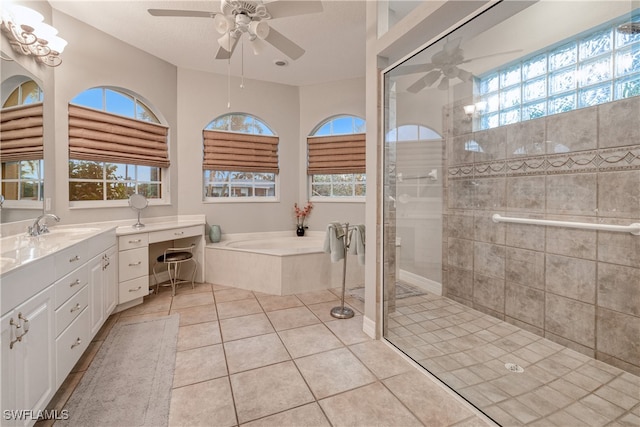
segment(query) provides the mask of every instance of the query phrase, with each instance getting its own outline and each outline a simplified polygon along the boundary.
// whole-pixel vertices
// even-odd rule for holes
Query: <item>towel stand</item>
[[[331,316],[340,319],[346,319],[354,317],[354,311],[350,308],[345,306],[344,300],[345,300],[346,279],[347,257],[347,253],[349,246],[351,242],[351,236],[349,231],[353,231],[356,227],[349,227],[349,222],[340,225],[344,227],[344,233],[342,237],[344,249],[343,268],[342,284],[341,305],[336,307],[332,308],[330,312]]]

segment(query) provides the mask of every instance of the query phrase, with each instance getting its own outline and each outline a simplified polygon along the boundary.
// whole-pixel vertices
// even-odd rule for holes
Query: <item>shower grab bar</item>
[[[508,217],[504,217],[499,214],[494,214],[492,217],[493,222],[498,223],[502,222],[509,223],[552,226],[603,231],[620,232],[628,232],[634,235],[640,235],[640,223],[633,223],[627,226],[589,223],[548,220]]]

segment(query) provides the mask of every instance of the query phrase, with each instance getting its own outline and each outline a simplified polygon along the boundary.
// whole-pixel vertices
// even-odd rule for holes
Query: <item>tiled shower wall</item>
[[[443,294],[448,297],[638,375],[640,370],[640,237],[631,234],[491,222],[493,213],[509,216],[627,225],[640,222],[640,96],[588,108],[477,132],[472,131],[473,124],[464,114],[461,101],[444,110],[447,172],[443,242]]]

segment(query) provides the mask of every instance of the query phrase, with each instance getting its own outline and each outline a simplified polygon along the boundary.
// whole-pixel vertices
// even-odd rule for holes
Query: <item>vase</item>
[[[305,230],[304,226],[300,225],[298,225],[296,229],[296,235],[299,236],[304,236],[305,232]]]
[[[211,225],[210,227],[209,236],[212,243],[216,243],[220,242],[221,238],[221,229],[219,225]]]

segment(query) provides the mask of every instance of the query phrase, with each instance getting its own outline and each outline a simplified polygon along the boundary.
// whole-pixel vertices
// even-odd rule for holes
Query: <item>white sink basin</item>
[[[13,266],[17,263],[17,260],[12,258],[0,257],[0,270],[3,270],[9,268]]]
[[[26,234],[22,234],[4,237],[0,239],[0,272],[4,273],[8,270],[52,253],[69,246],[102,230],[101,228],[95,227],[68,227],[62,226],[51,228],[49,232],[38,236],[30,236]]]
[[[79,237],[83,237],[101,230],[100,228],[94,227],[56,227],[49,229],[49,232],[37,237],[45,239],[50,236],[62,236],[70,238]]]

